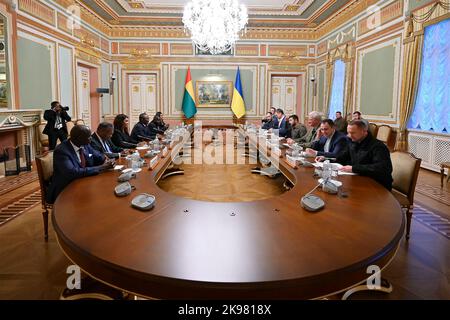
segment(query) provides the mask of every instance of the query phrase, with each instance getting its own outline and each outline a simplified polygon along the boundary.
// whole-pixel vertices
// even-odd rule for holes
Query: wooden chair
[[[377,139],[383,142],[387,145],[390,141],[391,136],[392,132],[392,128],[390,126],[386,125],[380,125],[382,126],[378,126],[378,130],[376,136]]]
[[[443,184],[445,175],[445,168],[449,169],[448,170],[447,177],[447,183],[449,182],[450,178],[450,162],[445,162],[440,164],[441,170],[440,169],[441,179],[441,188],[443,188]]]
[[[40,123],[38,127],[38,138],[40,143],[43,149],[44,148],[49,146],[49,142],[48,137],[47,135],[43,134],[43,131],[46,125],[46,123]]]
[[[406,229],[406,239],[408,240],[410,236],[410,230],[415,189],[421,164],[421,159],[417,158],[411,153],[397,151],[392,153],[391,152],[391,157],[393,168],[393,188],[392,193],[402,207],[406,209],[406,216],[407,220]]]
[[[76,124],[72,121],[70,121],[66,123],[68,135],[70,136],[70,133],[72,129],[75,125]]]
[[[38,174],[41,193],[41,200],[43,212],[44,232],[45,240],[48,241],[48,213],[49,215],[48,209],[52,209],[53,205],[46,202],[46,198],[47,188],[49,184],[51,178],[53,174],[53,152],[51,151],[41,156],[36,156],[35,160]]]
[[[377,137],[378,129],[378,128],[377,124],[373,123],[369,123],[369,131],[372,135],[373,137]]]

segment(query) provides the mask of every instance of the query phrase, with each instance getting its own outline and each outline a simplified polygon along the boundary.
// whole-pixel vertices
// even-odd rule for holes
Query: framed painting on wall
[[[196,81],[195,86],[196,97],[197,107],[230,107],[233,91],[233,81]]]
[[[7,106],[7,84],[6,80],[0,80],[0,108],[6,108]]]

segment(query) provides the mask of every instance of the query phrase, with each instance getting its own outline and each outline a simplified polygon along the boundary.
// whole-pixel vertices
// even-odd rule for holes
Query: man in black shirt
[[[344,165],[340,170],[346,172],[351,172],[370,177],[377,181],[390,191],[392,188],[392,165],[389,151],[385,144],[372,136],[368,130],[367,123],[363,120],[352,120],[349,124],[347,128],[348,135],[352,141],[346,150],[337,156],[336,161]]]
[[[266,129],[267,130],[272,128],[273,126],[273,116],[271,112],[267,112],[266,115],[261,121],[262,122],[261,127],[262,129]]]
[[[66,140],[68,135],[67,129],[66,122],[71,121],[71,117],[67,114],[66,109],[62,107],[58,101],[51,102],[51,109],[44,111],[44,118],[47,122],[47,123],[42,133],[48,135],[49,145],[49,150],[54,150],[58,139],[62,142]]]

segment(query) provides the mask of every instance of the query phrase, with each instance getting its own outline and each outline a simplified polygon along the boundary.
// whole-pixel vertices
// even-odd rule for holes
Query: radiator
[[[450,162],[450,135],[431,133],[432,132],[416,131],[408,131],[408,150],[417,157],[422,159],[421,167],[439,172],[440,170],[440,164],[444,162]]]

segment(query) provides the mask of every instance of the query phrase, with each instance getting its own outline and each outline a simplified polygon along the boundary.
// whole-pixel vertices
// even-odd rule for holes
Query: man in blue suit
[[[95,175],[108,169],[113,167],[113,160],[107,159],[99,152],[95,150],[90,146],[91,132],[89,128],[83,125],[78,125],[73,127],[70,133],[70,139],[63,142],[56,147],[53,154],[53,176],[47,191],[47,203],[53,203],[61,191],[74,180],[83,177]]]
[[[329,119],[321,120],[319,135],[319,139],[313,142],[311,148],[307,148],[305,151],[306,154],[310,156],[319,156],[327,158],[335,158],[342,152],[347,148],[349,141],[348,137],[343,133],[336,130],[333,120]]]
[[[289,137],[290,135],[290,126],[285,115],[283,110],[279,108],[276,111],[277,121],[276,125],[275,123],[274,123],[272,131],[274,130],[278,130],[279,136],[280,137]]]
[[[270,106],[270,111],[272,115],[272,126],[268,129],[273,128],[278,128],[278,119],[276,114],[277,108],[276,108],[272,106],[271,108]]]

